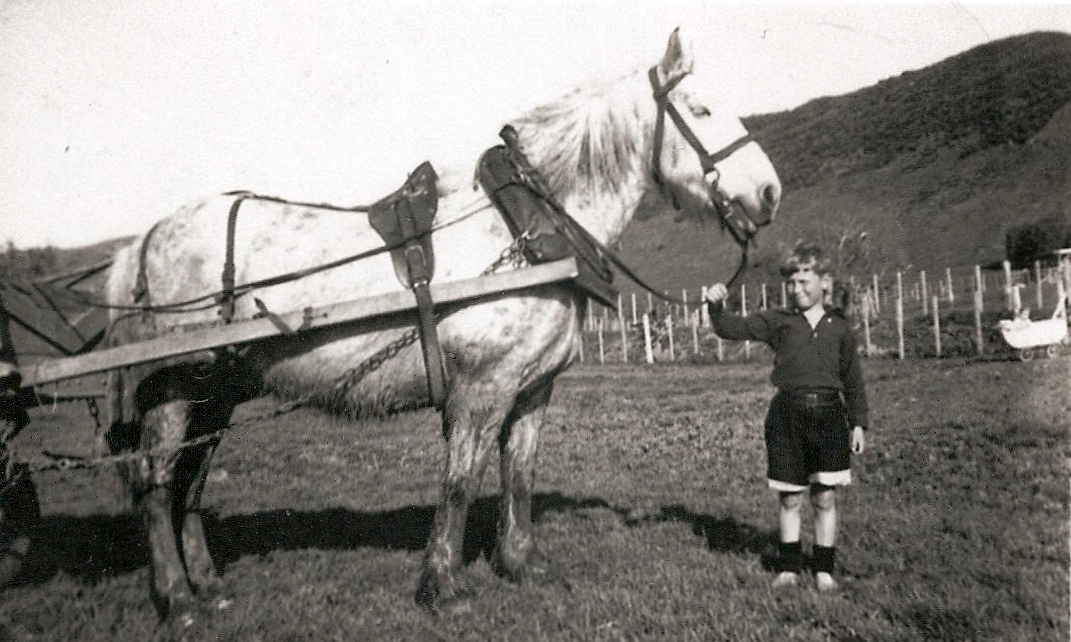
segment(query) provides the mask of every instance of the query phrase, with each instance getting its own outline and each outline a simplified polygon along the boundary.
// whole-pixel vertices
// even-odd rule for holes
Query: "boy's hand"
[[[862,453],[865,449],[865,444],[866,440],[865,435],[865,431],[861,426],[856,426],[852,431],[850,444],[851,452],[857,454]]]
[[[728,296],[728,291],[724,283],[718,282],[708,287],[706,293],[705,300],[715,304],[724,301]]]

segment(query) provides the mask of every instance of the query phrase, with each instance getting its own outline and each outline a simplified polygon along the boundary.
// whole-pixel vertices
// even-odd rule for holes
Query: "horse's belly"
[[[253,368],[260,373],[264,388],[285,398],[304,398],[324,408],[353,416],[378,415],[430,405],[427,378],[420,340],[410,325],[383,330],[359,322],[322,332],[304,340],[288,339],[266,344],[250,355]],[[561,287],[548,287],[524,296],[510,296],[446,311],[438,325],[438,335],[448,376],[456,388],[475,383],[501,394],[513,395],[532,383],[564,368],[572,360],[577,332],[575,294]]]

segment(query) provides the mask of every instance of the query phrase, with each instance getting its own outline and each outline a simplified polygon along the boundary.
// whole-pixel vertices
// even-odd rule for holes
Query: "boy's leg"
[[[811,488],[811,502],[814,513],[815,545],[826,547],[835,547],[837,531],[836,487],[819,484],[813,484]]]
[[[814,484],[811,489],[811,501],[814,512],[815,539],[812,554],[817,585],[820,590],[833,590],[837,586],[832,577],[835,560],[835,548],[837,532],[836,492],[835,487],[818,484]]]
[[[800,540],[801,532],[801,520],[802,492],[787,492],[783,491],[778,494],[780,507],[779,514],[779,552],[780,574],[774,583],[775,587],[794,585],[801,566],[802,553]]]

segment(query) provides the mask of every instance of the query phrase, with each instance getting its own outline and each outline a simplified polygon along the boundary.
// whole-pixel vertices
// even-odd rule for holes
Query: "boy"
[[[868,409],[863,379],[853,331],[841,312],[824,305],[834,288],[829,263],[818,246],[801,242],[780,267],[792,305],[787,309],[766,310],[744,317],[723,312],[727,289],[721,282],[708,289],[707,299],[710,317],[717,335],[725,339],[762,341],[770,345],[775,353],[771,382],[779,389],[770,405],[765,424],[769,487],[779,492],[779,553],[782,568],[773,585],[777,588],[796,585],[801,565],[801,516],[802,494],[809,487],[814,516],[814,543],[812,554],[817,589],[824,592],[838,588],[833,576],[837,522],[835,499],[836,487],[851,483],[850,454],[864,451]]]

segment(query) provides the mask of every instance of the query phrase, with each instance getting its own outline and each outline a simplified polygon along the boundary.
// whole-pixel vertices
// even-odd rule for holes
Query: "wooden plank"
[[[126,366],[273,337],[284,333],[272,319],[260,318],[183,332],[179,331],[147,341],[94,351],[83,355],[39,361],[23,371],[23,386],[29,387]],[[439,284],[430,284],[432,299],[439,305],[483,297],[539,285],[574,279],[578,273],[575,258],[566,258],[559,261],[502,273]],[[304,331],[417,309],[412,291],[401,290],[394,292],[296,312],[278,314],[276,318],[288,327]]]
[[[105,397],[107,376],[103,373],[96,373],[85,376],[42,385],[34,388],[23,388],[23,403],[26,408],[30,408],[47,405],[56,402]]]
[[[53,348],[57,354],[72,354],[80,350],[86,341],[70,325],[63,316],[43,299],[34,297],[30,292],[37,292],[36,289],[24,290],[18,287],[0,287],[0,303],[6,310],[10,318]]]

